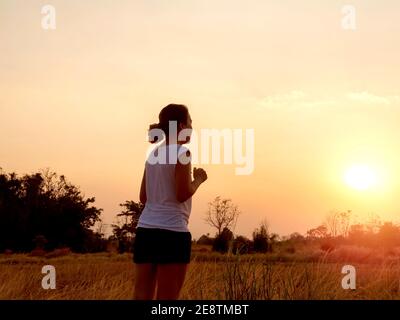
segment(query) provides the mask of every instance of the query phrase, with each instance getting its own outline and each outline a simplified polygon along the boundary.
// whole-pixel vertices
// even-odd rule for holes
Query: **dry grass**
[[[25,255],[16,255],[0,257],[0,299],[129,299],[133,291],[132,279],[134,278],[134,270],[133,265],[128,255],[93,254],[87,255],[82,255],[72,254],[70,255],[56,258],[32,257]],[[48,264],[55,266],[56,270],[56,277],[57,289],[53,290],[44,290],[41,286],[41,281],[44,275],[41,272],[42,267]]]
[[[342,247],[328,254],[316,251],[308,252],[262,254],[235,256],[211,253],[201,248],[194,249],[192,259],[181,295],[181,299],[332,299],[400,299],[400,263],[397,255],[393,253],[386,255],[376,253],[355,247]],[[56,254],[44,256],[33,256],[17,254],[7,255],[0,255],[0,299],[132,299],[135,273],[131,254],[120,255],[109,253],[82,255],[65,252],[57,252]],[[344,290],[341,286],[342,275],[341,270],[344,264],[353,264],[357,271],[357,290]],[[57,273],[57,290],[44,290],[41,286],[42,275],[41,268],[47,264],[55,265]]]

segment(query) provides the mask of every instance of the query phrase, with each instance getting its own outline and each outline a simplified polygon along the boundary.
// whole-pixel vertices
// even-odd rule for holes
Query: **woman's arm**
[[[145,176],[146,174],[146,170],[144,170],[144,171],[141,183],[140,194],[140,202],[143,204],[145,204],[147,200],[146,189],[146,180]]]
[[[198,188],[203,182],[207,180],[207,174],[203,169],[199,168],[199,169],[195,168],[193,173],[194,177],[194,180],[192,180],[191,173],[191,164],[190,162],[186,164],[182,164],[181,161],[177,161],[175,170],[176,192],[177,199],[179,202],[183,202],[190,198],[194,194]]]

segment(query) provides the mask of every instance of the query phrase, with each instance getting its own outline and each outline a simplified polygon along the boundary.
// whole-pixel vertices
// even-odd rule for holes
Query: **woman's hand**
[[[194,167],[193,172],[193,176],[195,181],[199,181],[201,183],[205,182],[208,179],[207,174],[205,170],[201,168],[198,168]]]
[[[204,169],[196,168],[193,169],[193,179],[192,181],[191,167],[191,163],[183,164],[179,161],[176,165],[175,173],[176,191],[176,197],[179,202],[183,202],[192,197],[200,185],[207,179],[207,175]]]

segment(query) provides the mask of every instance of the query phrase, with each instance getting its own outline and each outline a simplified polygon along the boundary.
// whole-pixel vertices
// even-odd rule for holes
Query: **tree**
[[[216,236],[214,241],[213,244],[212,250],[224,253],[228,252],[232,248],[233,242],[232,244],[233,240],[234,237],[232,231],[230,230],[226,227],[224,227],[224,228],[220,234]]]
[[[325,225],[328,231],[328,233],[331,237],[335,237],[340,236],[346,237],[348,234],[350,227],[351,214],[351,210],[346,210],[348,211],[341,212],[335,211],[331,211],[326,218],[325,223]]]
[[[212,245],[214,241],[214,239],[209,237],[209,233],[206,234],[208,235],[204,235],[204,233],[196,242],[197,244],[202,245]]]
[[[218,195],[213,201],[208,203],[208,210],[206,214],[205,222],[211,226],[217,229],[217,236],[219,236],[225,228],[229,229],[230,228],[234,229],[239,215],[240,213],[237,206],[233,204],[230,199],[222,199]]]
[[[236,237],[233,242],[233,253],[236,254],[244,254],[249,253],[249,252],[251,248],[251,241],[247,238],[244,236],[239,235],[239,236]]]
[[[381,219],[378,215],[374,213],[370,213],[368,216],[366,223],[365,222],[366,231],[371,234],[378,233],[383,223]]]
[[[112,225],[114,238],[118,239],[119,247],[119,252],[122,253],[130,249],[134,234],[136,233],[137,224],[140,216],[144,208],[143,203],[131,201],[127,201],[120,205],[123,209],[121,213],[117,214],[117,219],[121,219],[124,221],[118,221],[118,223]]]
[[[93,235],[91,228],[95,223],[101,220],[100,215],[102,211],[94,206],[95,198],[85,198],[79,188],[67,181],[63,175],[59,176],[47,169],[40,172],[20,177],[13,173],[8,174],[0,170],[0,220],[3,227],[0,233],[0,250],[11,249],[15,251],[30,251],[38,244],[37,239],[46,239],[47,242],[42,244],[46,249],[52,249],[66,245],[76,252],[84,252],[93,250],[87,244],[87,239]]]
[[[294,242],[301,242],[305,240],[303,239],[305,239],[303,235],[298,232],[294,232],[289,235],[289,239],[287,240]]]
[[[309,230],[307,232],[307,237],[312,239],[321,238],[326,238],[328,233],[326,225],[321,225],[317,227]]]
[[[353,242],[357,243],[361,243],[366,234],[365,227],[363,224],[355,224],[350,227],[349,235],[348,233],[348,238]]]
[[[400,230],[399,226],[396,225],[391,222],[385,222],[380,228],[380,229],[378,233],[378,238],[381,244],[384,248],[391,249],[399,245],[400,241]]]
[[[262,226],[259,231],[257,228],[253,233],[253,248],[255,252],[261,252],[265,253],[265,252],[269,251],[268,236],[265,229]]]
[[[269,225],[266,219],[265,219],[261,221],[259,229],[257,227],[253,233],[253,248],[255,252],[261,252],[265,253],[266,252],[271,251],[270,240],[269,229]]]

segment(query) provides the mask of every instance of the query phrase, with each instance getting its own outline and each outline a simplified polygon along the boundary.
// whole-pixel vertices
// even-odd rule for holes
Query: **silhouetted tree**
[[[367,234],[365,226],[362,224],[353,224],[355,225],[351,225],[348,237],[351,242],[359,244],[363,243],[365,238]]]
[[[322,238],[326,238],[328,234],[327,229],[328,228],[324,225],[321,225],[317,227],[309,230],[307,232],[307,238],[314,239]]]
[[[139,218],[144,208],[143,203],[131,201],[127,201],[120,205],[123,209],[121,213],[117,214],[117,218],[121,220],[117,224],[113,224],[113,233],[114,239],[118,239],[118,251],[121,253],[132,250],[132,242],[136,229]]]
[[[379,232],[378,233],[378,238],[380,243],[383,247],[387,249],[391,249],[399,245],[400,243],[400,228],[392,223],[393,222],[385,222],[380,228]]]
[[[289,235],[289,241],[304,241],[304,239],[305,239],[303,235],[298,232],[294,232]]]
[[[260,227],[256,229],[253,233],[253,248],[255,252],[262,252],[264,253],[270,251],[269,236],[269,228],[268,224],[266,220],[264,220],[260,225]]]
[[[204,235],[204,233],[196,242],[197,244],[204,245],[212,245],[214,240],[213,238],[209,237],[209,233],[206,234],[208,235]]]
[[[378,233],[383,223],[381,219],[378,215],[374,213],[370,213],[368,216],[368,218],[365,224],[366,232],[371,234],[376,233]]]
[[[250,240],[243,236],[238,235],[234,240],[233,245],[233,253],[238,254],[244,254],[249,253],[252,248],[252,245]]]
[[[350,226],[351,214],[351,210],[346,210],[348,211],[341,212],[335,211],[331,211],[327,216],[325,221],[325,225],[328,231],[328,234],[332,237],[342,236],[343,237],[347,237],[349,230]]]
[[[78,187],[68,182],[63,175],[59,176],[49,170],[19,177],[14,173],[7,174],[0,170],[0,221],[2,228],[0,234],[0,251],[7,249],[15,251],[29,251],[36,247],[39,235],[48,241],[44,246],[48,249],[53,249],[57,247],[66,246],[77,252],[91,251],[84,243],[93,232],[90,228],[100,219],[101,210],[92,205],[95,201],[94,197],[85,199]]]
[[[206,214],[205,222],[211,226],[217,229],[217,236],[221,234],[223,229],[228,228],[234,228],[237,220],[240,213],[237,206],[233,204],[230,199],[222,199],[218,195],[213,201],[208,203],[208,210]]]
[[[219,235],[217,234],[213,243],[213,245],[212,250],[215,251],[219,252],[224,253],[228,252],[232,247],[232,241],[234,237],[232,231],[225,227]]]

